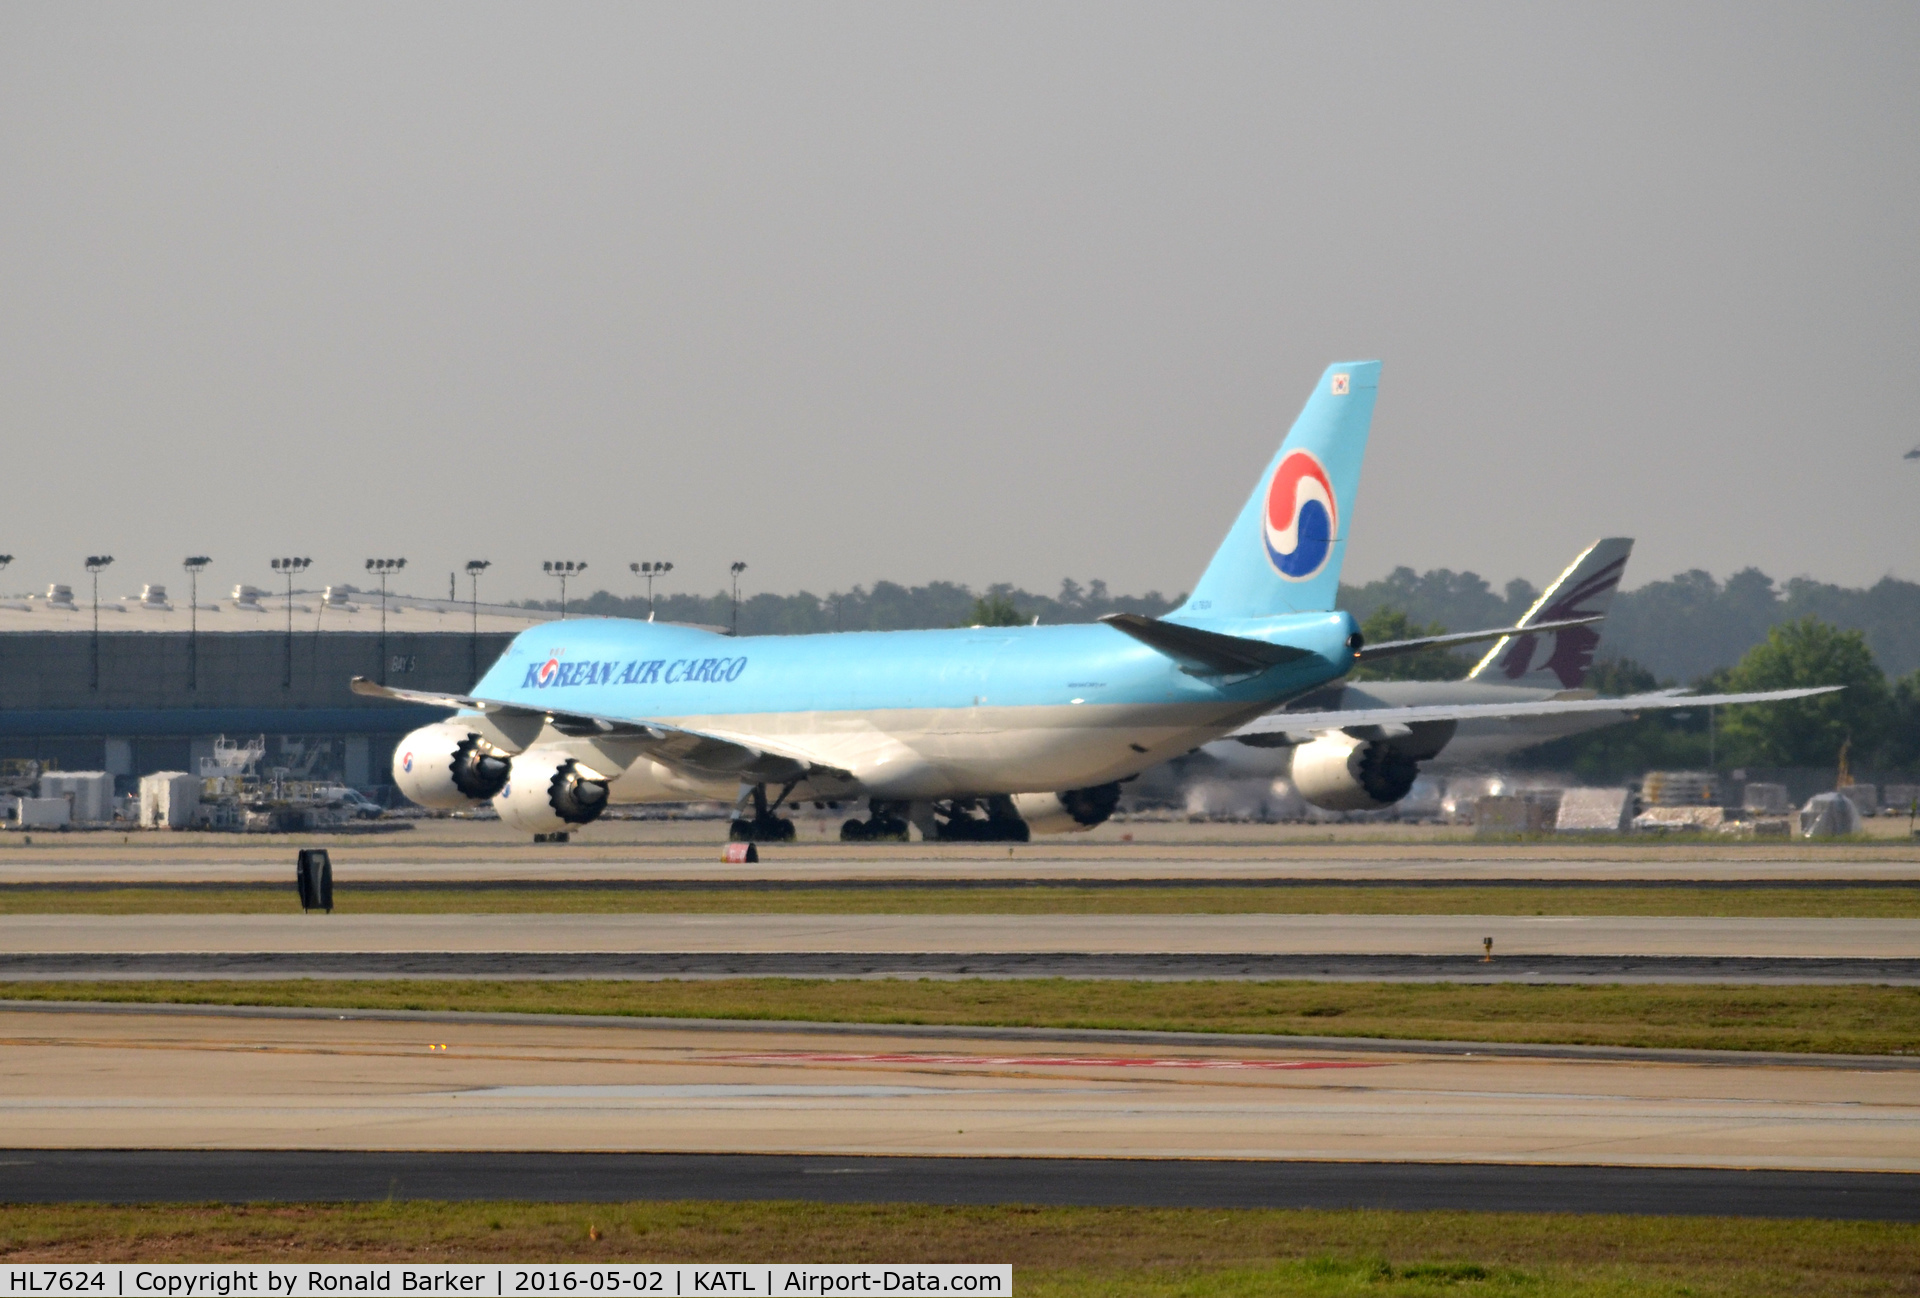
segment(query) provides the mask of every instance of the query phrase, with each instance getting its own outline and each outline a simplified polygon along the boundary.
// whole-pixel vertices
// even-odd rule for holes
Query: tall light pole
[[[381,588],[381,613],[379,683],[383,685],[387,683],[388,662],[387,645],[387,606],[388,580],[390,576],[405,567],[407,560],[403,558],[366,559],[366,569],[378,576]]]
[[[10,565],[14,557],[9,554],[4,554],[0,556],[0,570],[3,570]]]
[[[98,573],[114,561],[112,555],[96,555],[86,557],[85,566],[92,579],[92,616],[90,688],[97,691],[99,687],[99,635],[98,612]]]
[[[292,682],[293,648],[294,642],[293,619],[293,582],[295,574],[304,572],[311,564],[311,558],[280,558],[270,560],[270,567],[285,578],[287,586],[286,606],[287,618],[283,680],[283,688],[290,689]]]
[[[737,561],[732,564],[730,569],[733,582],[732,607],[732,627],[731,634],[737,636],[738,623],[739,591],[739,578],[741,573],[746,570],[747,566],[744,562]]]
[[[548,575],[556,577],[560,583],[561,601],[561,620],[565,620],[567,613],[567,583],[569,578],[585,571],[588,565],[583,561],[548,561],[543,563],[543,569]]]
[[[470,643],[471,673],[471,680],[477,682],[479,678],[478,663],[477,620],[477,584],[480,576],[490,565],[490,561],[482,560],[469,560],[465,566],[465,570],[470,579],[472,622],[472,635]]]
[[[182,563],[190,579],[190,642],[188,687],[190,691],[197,691],[197,577],[210,562],[210,557],[202,555],[188,556]]]
[[[630,563],[630,570],[636,574],[645,578],[647,585],[647,595],[649,610],[649,621],[653,621],[655,609],[653,585],[655,578],[671,571],[674,565],[670,562],[650,562]]]

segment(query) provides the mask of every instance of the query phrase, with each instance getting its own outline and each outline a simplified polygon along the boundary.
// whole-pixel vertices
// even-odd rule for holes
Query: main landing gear
[[[871,817],[865,821],[850,819],[843,823],[840,834],[841,842],[881,841],[886,842],[905,842],[909,840],[908,803],[871,799],[870,804]]]
[[[983,798],[957,798],[934,806],[938,840],[944,841],[997,842],[1027,842],[1030,838],[1030,828],[1015,809],[1011,798],[1004,795],[995,795]]]
[[[744,791],[736,807],[735,817],[730,826],[729,839],[738,842],[786,842],[795,839],[795,827],[791,819],[781,818],[776,813],[798,781],[789,781],[769,805],[765,784],[755,785]],[[749,819],[740,815],[750,797],[755,814]]]
[[[909,819],[920,827],[925,838],[938,841],[995,842],[1028,842],[1031,830],[1015,809],[1012,800],[1002,794],[989,797],[949,799],[915,805],[904,801],[872,800],[870,820],[850,819],[843,824],[840,836],[846,842],[877,841],[906,842],[909,837]]]

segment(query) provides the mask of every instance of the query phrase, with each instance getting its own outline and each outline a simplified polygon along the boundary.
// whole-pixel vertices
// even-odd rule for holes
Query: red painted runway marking
[[[1202,1069],[1304,1070],[1384,1067],[1382,1062],[1317,1060],[1285,1061],[1236,1059],[1087,1056],[991,1056],[959,1054],[789,1052],[713,1056],[719,1062],[928,1064],[953,1065]]]

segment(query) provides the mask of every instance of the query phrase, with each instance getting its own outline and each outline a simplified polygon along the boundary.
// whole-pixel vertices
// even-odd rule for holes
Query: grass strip
[[[1271,981],[1152,981],[1047,979],[833,979],[741,978],[706,980],[372,980],[15,982],[1,985],[12,999],[578,1014],[866,1023],[1131,1029],[1882,1055],[1920,1054],[1920,988],[1884,986],[1566,985]]]
[[[273,1261],[398,1262],[632,1261],[1011,1262],[1017,1293],[1062,1298],[1102,1295],[1332,1295],[1524,1294],[1544,1298],[1632,1295],[1801,1295],[1920,1294],[1920,1227],[1887,1223],[1433,1212],[979,1207],[673,1202],[570,1204],[389,1202],[380,1204],[152,1207],[0,1206],[0,1257],[10,1263]]]
[[[1431,914],[1784,918],[1920,918],[1920,885],[1807,887],[1488,885],[1349,885],[1150,887],[1070,886],[688,889],[540,886],[462,890],[442,888],[360,890],[337,883],[334,898],[337,912],[367,914],[629,913],[636,914]],[[0,889],[0,914],[272,914],[299,909],[292,883],[280,888],[8,886]]]

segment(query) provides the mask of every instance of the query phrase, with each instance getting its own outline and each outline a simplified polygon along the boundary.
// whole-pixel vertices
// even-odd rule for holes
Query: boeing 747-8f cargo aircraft
[[[844,825],[843,838],[905,837],[909,820],[938,837],[1023,840],[1029,833],[1091,828],[1111,815],[1123,781],[1164,760],[1231,733],[1376,656],[1501,637],[1514,627],[1366,647],[1352,616],[1333,610],[1378,383],[1378,361],[1334,364],[1323,375],[1185,604],[1163,620],[1122,613],[1097,624],[733,638],[698,628],[616,619],[567,620],[524,631],[467,695],[429,694],[354,681],[356,692],[456,709],[457,716],[409,734],[395,750],[394,777],[403,794],[424,805],[453,808],[491,802],[506,823],[535,834],[563,833],[618,803],[736,797],[736,837],[788,839],[793,825],[776,814],[788,800],[866,801],[870,815]],[[1536,635],[1592,619],[1534,624]],[[1581,706],[1576,702],[1517,705],[1523,710]],[[1716,700],[1791,697],[1806,690]]]

